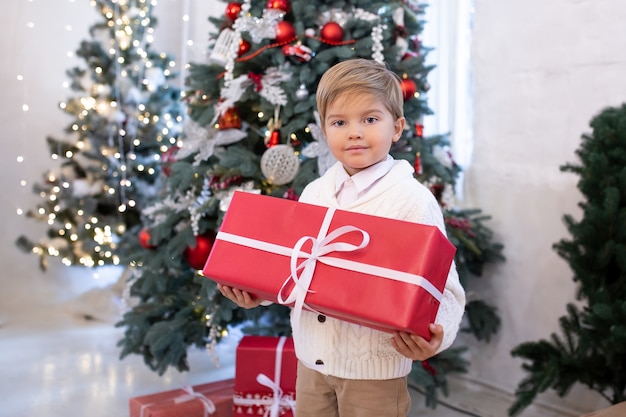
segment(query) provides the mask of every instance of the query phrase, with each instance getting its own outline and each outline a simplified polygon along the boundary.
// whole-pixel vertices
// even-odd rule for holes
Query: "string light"
[[[177,143],[181,129],[182,115],[161,117],[147,111],[139,96],[124,103],[126,91],[121,95],[120,85],[134,84],[139,92],[156,90],[163,81],[158,76],[160,70],[165,77],[170,77],[177,64],[164,53],[154,56],[149,54],[148,47],[155,40],[150,13],[157,1],[147,2],[143,0],[115,1],[110,5],[92,0],[90,6],[99,7],[106,17],[106,26],[112,29],[114,38],[107,42],[105,48],[115,64],[107,72],[115,71],[116,84],[111,87],[102,82],[83,87],[92,95],[63,101],[59,105],[59,109],[75,116],[76,122],[69,125],[69,131],[74,132],[76,143],[59,143],[50,156],[53,161],[73,159],[79,155],[79,151],[100,152],[107,162],[102,165],[101,170],[118,184],[95,180],[88,171],[85,179],[75,177],[70,164],[52,169],[46,175],[45,182],[39,193],[45,203],[32,213],[48,223],[63,240],[67,238],[74,242],[84,239],[83,231],[90,231],[98,245],[94,248],[94,256],[82,254],[75,259],[63,255],[62,264],[70,265],[76,262],[86,266],[104,265],[108,263],[119,264],[120,260],[113,255],[117,237],[127,230],[123,222],[109,226],[93,227],[102,222],[95,217],[86,222],[78,219],[87,214],[82,210],[76,210],[76,217],[69,223],[57,224],[61,212],[67,209],[63,193],[74,193],[81,192],[91,195],[101,192],[118,200],[117,211],[121,214],[137,207],[137,201],[126,194],[135,186],[131,180],[132,170],[152,176],[159,175],[154,167],[144,165],[134,150],[142,145],[141,129],[154,123],[156,128],[155,140],[168,145]],[[109,143],[100,149],[91,149],[84,139],[92,134],[92,118],[96,115],[108,119],[118,126],[117,132],[110,132]],[[45,251],[51,256],[61,256],[62,249],[43,244],[32,251],[41,255]],[[23,114],[31,111],[25,87],[21,107]],[[121,115],[135,99],[138,104],[137,111]],[[105,75],[105,68],[100,66],[89,69],[97,75]],[[15,79],[21,84],[28,78],[19,71]],[[126,67],[132,56],[139,57],[140,62]],[[24,166],[25,158],[21,154],[15,159],[20,166]],[[61,24],[65,31],[72,32],[75,28],[70,24]],[[17,206],[16,213],[21,216],[29,212]],[[73,87],[66,79],[61,85],[66,89]],[[30,21],[24,26],[29,30],[35,27],[34,22]],[[22,178],[19,186],[26,187],[29,182]],[[73,52],[66,52],[68,58],[76,57]],[[78,77],[74,77],[74,82],[83,82]],[[123,111],[119,103],[126,105]],[[153,161],[158,161],[158,154]],[[132,48],[132,53],[126,54]]]

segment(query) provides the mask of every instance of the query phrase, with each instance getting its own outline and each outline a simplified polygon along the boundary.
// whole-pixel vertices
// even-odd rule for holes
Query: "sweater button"
[[[318,318],[318,322],[323,323],[326,321],[326,316],[320,314],[319,316],[318,314],[317,320]]]
[[[324,362],[321,360],[319,359],[315,361],[315,364],[318,365],[324,365]]]

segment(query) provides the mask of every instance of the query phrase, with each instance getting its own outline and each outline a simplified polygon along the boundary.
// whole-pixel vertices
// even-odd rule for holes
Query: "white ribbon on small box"
[[[273,380],[264,374],[258,374],[256,379],[258,383],[271,389],[273,392],[272,397],[267,395],[253,398],[248,397],[244,397],[238,394],[234,394],[233,402],[235,406],[249,407],[254,406],[260,407],[264,405],[265,409],[264,417],[279,417],[281,407],[291,409],[294,416],[295,414],[295,401],[290,394],[283,394],[282,388],[280,387],[281,379],[283,348],[287,338],[283,336],[278,338],[275,361],[274,376]]]
[[[216,409],[215,404],[211,400],[201,393],[195,392],[191,386],[187,385],[180,388],[186,393],[182,395],[177,397],[173,400],[175,404],[178,404],[190,401],[196,400],[196,399],[201,401],[204,410],[203,417],[207,417],[211,414],[215,413]],[[140,411],[140,417],[144,417],[144,414],[149,407],[161,403],[156,401],[155,403],[145,404],[142,405]]]
[[[364,248],[369,244],[370,236],[366,231],[350,225],[342,226],[328,233],[331,221],[335,212],[335,208],[328,208],[317,237],[309,236],[304,236],[297,241],[293,248],[236,235],[222,231],[218,232],[216,239],[272,253],[290,257],[290,275],[284,282],[277,295],[278,302],[285,305],[293,303],[293,318],[292,322],[294,326],[298,324],[307,294],[314,291],[309,289],[313,278],[317,261],[330,266],[377,276],[420,286],[440,302],[443,296],[441,292],[430,282],[422,276],[406,272],[364,263],[328,256],[331,252],[350,252]],[[363,238],[358,246],[344,242],[334,242],[340,237],[351,232],[359,232]],[[291,280],[295,284],[292,290],[283,298],[283,292]],[[302,248],[307,241],[312,241],[311,253],[303,252]],[[299,258],[305,259],[298,264]]]

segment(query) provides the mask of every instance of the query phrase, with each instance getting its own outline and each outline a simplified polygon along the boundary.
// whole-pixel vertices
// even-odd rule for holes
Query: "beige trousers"
[[[409,412],[411,399],[408,390],[406,377],[388,380],[350,380],[324,375],[308,368],[299,362],[297,371],[296,390],[296,412],[295,417],[407,417]]]

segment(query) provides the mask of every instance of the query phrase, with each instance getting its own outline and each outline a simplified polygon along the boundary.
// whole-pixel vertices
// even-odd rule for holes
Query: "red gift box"
[[[294,306],[295,324],[299,309],[306,308],[337,318],[386,331],[404,331],[430,338],[428,325],[434,321],[456,249],[437,227],[324,207],[291,200],[236,191],[235,192],[203,271],[205,276],[217,282],[250,292],[263,299]]]
[[[130,417],[231,417],[233,410],[234,379],[226,380],[173,390],[142,396],[134,397],[129,400],[130,412]]]
[[[297,365],[293,341],[292,337],[252,336],[244,336],[239,343],[236,352],[233,416],[264,415],[274,417],[293,417],[295,408],[295,389]]]

